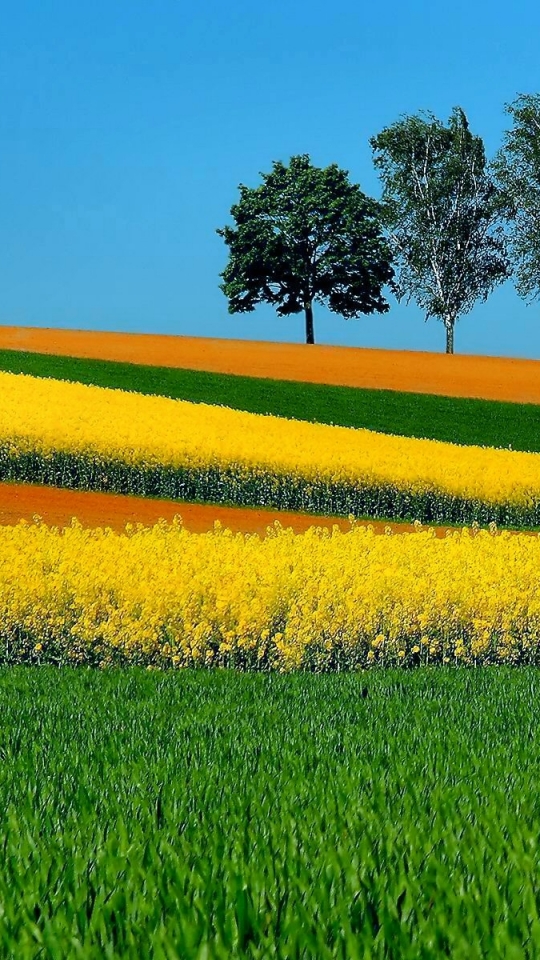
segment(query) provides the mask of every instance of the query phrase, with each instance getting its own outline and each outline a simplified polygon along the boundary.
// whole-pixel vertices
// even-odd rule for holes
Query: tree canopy
[[[229,261],[222,274],[223,282],[220,287],[229,299],[229,313],[250,312],[262,301],[274,305],[279,316],[305,313],[306,343],[314,343],[313,303],[326,304],[330,310],[347,318],[358,317],[363,314],[384,313],[390,308],[382,294],[383,286],[392,281],[391,253],[381,228],[381,206],[362,192],[359,186],[350,182],[348,172],[333,164],[324,168],[313,167],[309,155],[292,156],[289,165],[274,161],[272,172],[261,175],[262,183],[254,189],[240,184],[240,200],[230,209],[235,226],[225,226],[217,231],[229,248]]]
[[[371,139],[375,163],[383,184],[384,215],[390,242],[398,267],[396,286],[398,297],[416,301],[426,314],[443,322],[446,330],[446,352],[454,353],[454,327],[457,319],[471,310],[477,300],[486,300],[492,289],[510,275],[503,224],[503,199],[489,172],[482,139],[472,134],[464,111],[459,107],[454,109],[446,126],[431,113],[403,117]]]
[[[509,230],[511,255],[516,277],[516,287],[520,295],[528,299],[540,298],[540,94],[518,96],[514,102],[506,106],[506,112],[512,117],[513,127],[505,133],[502,147],[495,159],[493,166],[495,176],[508,201]]]

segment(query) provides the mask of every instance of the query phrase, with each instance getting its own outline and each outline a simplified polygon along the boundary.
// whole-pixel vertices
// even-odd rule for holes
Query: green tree
[[[492,289],[510,275],[505,239],[502,196],[489,173],[482,139],[472,134],[462,108],[455,108],[446,126],[430,113],[403,117],[371,139],[375,164],[383,184],[383,202],[390,243],[398,268],[396,287],[398,298],[413,299],[426,313],[426,318],[434,317],[443,322],[446,330],[446,353],[454,353],[454,330],[457,319],[470,311],[478,299],[486,300]]]
[[[252,312],[258,303],[266,302],[276,306],[278,315],[283,316],[305,312],[306,343],[314,343],[313,303],[325,303],[330,310],[348,318],[389,310],[388,304],[382,295],[382,287],[393,279],[389,247],[382,233],[380,205],[365,195],[358,185],[349,182],[348,173],[334,164],[324,168],[313,167],[308,154],[291,157],[288,166],[275,161],[271,173],[262,174],[262,184],[254,189],[240,184],[240,201],[230,209],[235,225],[216,230],[230,249],[229,262],[221,275],[223,282],[220,287],[229,299],[229,313]]]
[[[513,119],[513,127],[505,133],[502,147],[495,159],[493,166],[494,174],[500,187],[505,193],[508,200],[510,250],[516,278],[516,288],[519,294],[528,300],[540,297],[540,94],[529,95],[519,95],[513,103],[506,105],[506,111]]]

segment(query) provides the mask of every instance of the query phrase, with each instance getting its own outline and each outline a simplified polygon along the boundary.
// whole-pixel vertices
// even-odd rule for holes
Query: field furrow
[[[234,532],[265,535],[276,523],[299,534],[314,526],[330,529],[337,525],[344,533],[351,529],[350,521],[339,517],[328,517],[293,512],[182,502],[87,491],[76,491],[32,484],[18,484],[0,483],[0,525],[16,525],[21,520],[32,521],[37,517],[49,526],[68,527],[74,518],[86,528],[109,528],[117,532],[123,532],[127,524],[152,525],[162,520],[170,522],[179,517],[187,530],[196,533],[211,531],[216,523]],[[389,530],[396,534],[414,532],[418,529],[411,523],[386,522],[368,519],[355,521],[355,526],[370,526],[377,534],[383,534]],[[431,527],[437,537],[445,536],[449,526]]]
[[[427,394],[540,404],[540,362],[528,359],[463,355],[448,356],[436,353],[250,341],[178,336],[0,326],[0,349],[109,360],[255,377]]]

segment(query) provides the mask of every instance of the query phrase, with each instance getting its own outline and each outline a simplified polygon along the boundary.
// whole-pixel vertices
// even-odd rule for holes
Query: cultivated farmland
[[[304,532],[314,525],[330,530],[335,526],[344,532],[351,530],[351,521],[340,517],[320,517],[305,513],[293,513],[268,509],[230,507],[212,504],[194,503],[103,493],[83,492],[24,483],[2,483],[0,487],[0,525],[15,525],[22,519],[29,522],[41,520],[49,525],[62,528],[70,525],[74,517],[84,526],[92,528],[107,527],[123,533],[127,524],[153,526],[161,520],[172,522],[177,517],[188,531],[199,533],[211,531],[217,523],[233,532],[264,535],[278,524],[297,533]],[[410,533],[418,530],[418,525],[407,523],[357,519],[356,524],[369,526],[377,533]],[[445,536],[449,527],[430,527],[438,537]]]
[[[300,535],[278,528],[262,539],[218,529],[206,534],[191,534],[179,524],[138,527],[122,535],[75,525],[60,532],[43,525],[0,527],[0,663],[75,663],[104,666],[134,663],[164,667],[207,666],[313,671],[424,664],[540,663],[540,538],[522,535],[458,532],[439,540],[431,531],[385,537],[363,526],[348,533],[313,528]]]
[[[0,557],[0,739],[3,860],[0,866],[0,957],[30,960],[283,958],[361,960],[536,958],[540,950],[536,783],[540,756],[535,724],[540,653],[540,406],[526,402],[508,365],[478,360],[480,398],[430,395],[419,378],[396,391],[267,379],[208,371],[125,364],[127,347],[140,356],[141,342],[120,337],[121,357],[93,360],[45,354],[36,354],[5,350],[0,358]],[[488,392],[505,369],[505,385],[497,400]]]
[[[0,349],[124,362],[246,376],[396,391],[406,391],[456,397],[470,397],[526,403],[540,403],[540,383],[538,377],[538,361],[510,358],[457,355],[451,357],[430,353],[294,344],[159,335],[98,332],[92,331],[0,326]]]
[[[448,957],[453,960],[536,959],[540,951],[538,891],[540,813],[537,798],[540,746],[537,719],[540,679],[537,670],[496,667],[474,672],[463,670],[378,671],[366,675],[288,676],[210,672],[85,671],[17,668],[0,672],[2,776],[0,782],[2,833],[0,956],[20,960],[47,958],[152,960],[301,958],[305,960],[412,960]]]
[[[463,446],[265,416],[214,406],[19,375],[0,373],[0,479],[41,483],[74,488],[265,507],[333,515],[413,520],[441,523],[495,522],[509,526],[536,526],[540,518],[540,456],[533,453]]]

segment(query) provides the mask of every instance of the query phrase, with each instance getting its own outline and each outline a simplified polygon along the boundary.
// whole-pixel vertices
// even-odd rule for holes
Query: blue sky
[[[255,186],[272,161],[307,151],[318,166],[337,161],[368,194],[380,195],[367,140],[400,115],[428,108],[444,120],[457,103],[465,109],[474,132],[483,135],[489,156],[497,149],[507,120],[502,106],[519,93],[539,91],[538,52],[540,5],[529,0],[515,0],[511,7],[498,0],[456,0],[450,4],[395,0],[383,4],[354,0],[275,0],[263,5],[251,0],[188,3],[184,0],[94,0],[90,5],[59,0],[21,0],[3,7],[0,45],[0,323],[303,341],[303,317],[278,318],[269,306],[247,315],[231,316],[218,285],[227,250],[214,229],[226,222],[240,182]],[[509,283],[457,324],[456,352],[540,357],[540,304],[524,305]],[[444,348],[444,329],[435,321],[425,322],[418,309],[393,303],[390,314],[347,321],[318,306],[315,321],[318,342],[431,350]]]

